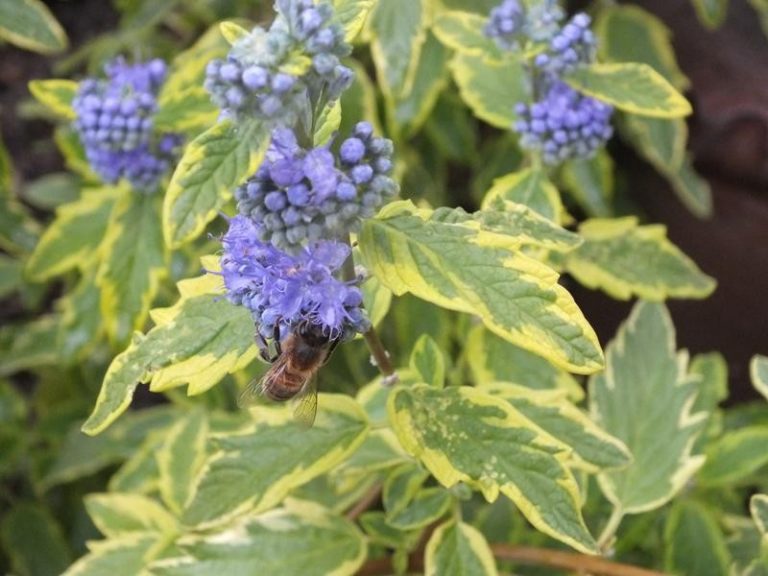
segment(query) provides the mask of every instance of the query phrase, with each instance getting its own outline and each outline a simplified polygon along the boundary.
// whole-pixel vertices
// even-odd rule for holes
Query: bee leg
[[[271,364],[275,362],[279,356],[279,352],[273,355],[270,350],[269,345],[264,337],[258,332],[256,334],[256,342],[259,349],[259,353],[262,359],[266,362]]]
[[[327,363],[330,359],[331,356],[336,348],[340,342],[340,339],[336,339],[331,342],[326,355],[323,361],[323,365],[327,364]]]
[[[277,322],[274,329],[273,339],[275,347],[276,353],[275,360],[282,354],[282,350],[280,338],[280,326]]]

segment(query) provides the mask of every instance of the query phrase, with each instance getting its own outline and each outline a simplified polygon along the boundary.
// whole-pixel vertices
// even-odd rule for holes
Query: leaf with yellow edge
[[[38,101],[55,114],[69,120],[75,120],[76,114],[72,106],[72,102],[78,90],[78,83],[70,80],[52,79],[50,80],[34,80],[29,83],[29,88],[31,93]]]
[[[339,22],[345,30],[345,42],[353,42],[362,29],[371,10],[376,2],[373,0],[333,0],[333,4],[335,15],[335,20]]]
[[[430,537],[425,550],[425,576],[494,576],[498,574],[494,558],[490,548],[483,534],[471,525],[451,520],[437,527]]]
[[[693,112],[690,103],[660,74],[649,65],[641,63],[617,63],[599,64],[595,63],[570,73],[565,79],[572,87],[583,93],[611,104],[622,110],[635,114],[660,118],[672,118],[686,116]]]
[[[221,524],[246,512],[252,514],[272,508],[281,502],[291,490],[335,468],[355,451],[367,436],[368,422],[364,412],[357,402],[348,396],[320,393],[317,419],[311,430],[302,430],[287,411],[281,411],[285,417],[270,424],[251,426],[235,433],[219,435],[211,440],[212,453],[195,480],[192,496],[183,511],[182,520],[185,524],[199,529]]]
[[[492,333],[483,326],[476,326],[468,333],[464,349],[465,355],[474,383],[480,385],[498,382],[506,382],[523,386],[531,390],[563,390],[570,399],[577,402],[584,398],[584,392],[581,386],[573,376],[542,358],[508,342]]]
[[[752,357],[750,364],[750,374],[753,387],[768,401],[768,357],[760,355],[756,355]]]
[[[173,307],[153,310],[151,316],[156,325],[146,335],[136,334],[130,346],[113,360],[107,371],[93,412],[83,426],[83,431],[91,435],[99,433],[128,408],[137,384],[151,382],[152,390],[163,390],[189,383],[189,394],[199,394],[213,386],[227,374],[243,368],[253,360],[257,354],[253,339],[253,321],[247,309],[232,304],[223,296],[221,277],[211,274],[179,282],[180,298]],[[215,258],[203,259],[207,270],[216,270]]]
[[[481,389],[505,400],[536,424],[573,451],[572,460],[573,466],[591,472],[624,467],[631,462],[631,456],[626,446],[620,441],[603,430],[584,413],[567,399],[565,390],[535,390],[522,386],[505,383],[484,384]]]
[[[5,0],[0,3],[0,38],[23,48],[45,54],[61,52],[68,47],[68,40],[64,30],[45,4],[40,0]]]
[[[229,44],[232,45],[236,43],[240,39],[248,35],[248,30],[234,22],[228,21],[220,22],[219,28],[222,35]]]
[[[144,326],[152,302],[160,286],[160,282],[167,274],[166,262],[168,256],[163,242],[160,218],[160,203],[157,196],[131,192],[123,195],[116,202],[102,243],[98,248],[100,260],[96,281],[101,290],[101,303],[100,308],[108,337],[114,342],[123,344],[128,341],[132,332]]]
[[[85,496],[84,503],[89,516],[101,533],[110,538],[140,532],[149,532],[172,533],[177,530],[177,523],[173,515],[156,501],[148,497],[135,494],[110,492],[112,493],[92,493]]]
[[[201,468],[206,457],[206,444],[209,428],[206,412],[199,408],[192,411],[173,425],[167,432],[163,443],[156,453],[157,464],[160,476],[159,489],[163,502],[178,516],[192,493],[192,481]]]
[[[170,182],[163,206],[163,228],[166,244],[171,248],[177,247],[197,237],[231,197],[234,189],[257,169],[269,144],[269,133],[265,126],[253,119],[236,124],[226,120],[217,124],[201,134],[187,146]]]
[[[64,572],[62,576],[101,576],[113,574],[147,574],[144,570],[149,563],[162,551],[166,544],[164,536],[159,533],[146,531],[124,535],[118,538],[89,542],[89,553],[79,559]]]
[[[563,210],[560,194],[557,189],[548,179],[543,169],[539,166],[527,168],[496,178],[491,189],[487,192],[483,202],[483,208],[487,208],[499,198],[524,205],[548,219],[560,223]]]
[[[161,576],[199,576],[215,574],[307,575],[340,576],[352,576],[358,572],[367,555],[367,542],[352,521],[331,513],[319,505],[304,501],[287,501],[285,507],[254,516],[250,515],[216,532],[192,535],[179,542],[179,556],[164,558],[150,566],[151,574]]]
[[[704,463],[704,456],[692,454],[693,444],[706,425],[707,412],[691,413],[698,389],[697,377],[688,375],[688,356],[686,352],[676,352],[674,328],[667,309],[661,304],[639,302],[606,350],[606,370],[591,377],[589,384],[590,409],[594,420],[600,427],[624,443],[633,455],[633,462],[621,471],[602,472],[598,477],[601,490],[621,513],[640,513],[658,508],[673,498]]]
[[[445,381],[445,371],[446,373],[445,360],[443,354],[436,342],[427,334],[423,334],[416,343],[411,354],[409,364],[410,368],[417,374],[422,383],[426,383],[438,388],[443,388]]]
[[[753,519],[763,537],[768,536],[768,495],[764,494],[754,494],[750,499],[750,512]]]
[[[449,488],[461,481],[481,491],[487,500],[493,502],[501,492],[511,499],[530,522],[539,530],[581,551],[591,553],[595,551],[595,544],[584,523],[580,512],[581,498],[576,480],[566,465],[570,456],[569,449],[505,401],[478,389],[463,386],[439,389],[421,385],[407,388],[401,386],[390,393],[388,408],[390,422],[405,450],[421,461],[440,483]]]
[[[514,104],[523,101],[528,97],[526,85],[526,75],[520,62],[516,60],[509,60],[502,62],[489,62],[479,55],[456,53],[449,66],[462,98],[476,116],[487,123],[505,130],[510,129],[515,121]]]
[[[569,294],[558,282],[558,275],[549,267],[516,249],[522,241],[511,234],[504,234],[504,228],[486,231],[482,211],[476,219],[460,212],[417,210],[408,201],[389,204],[377,217],[364,222],[359,238],[361,253],[368,268],[397,296],[407,292],[445,308],[477,315],[491,331],[517,345],[550,360],[563,368],[580,373],[590,373],[602,368],[602,353],[596,336]]]
[[[435,19],[433,30],[438,39],[449,48],[457,52],[480,56],[488,59],[501,60],[507,55],[499,47],[493,38],[488,37],[484,31],[488,18],[478,14],[469,12],[449,10],[441,13]]]
[[[381,88],[387,98],[394,100],[408,94],[413,86],[421,49],[426,39],[426,32],[431,8],[427,0],[388,0],[375,3],[366,24],[366,36],[370,38],[371,52]]]
[[[711,294],[716,285],[715,280],[700,271],[696,264],[666,238],[666,226],[660,225],[639,226],[636,216],[616,219],[590,219],[581,224],[578,232],[584,239],[584,243],[564,256],[564,268],[582,284],[591,288],[600,288],[615,298],[625,300],[635,296],[650,300],[661,300],[672,297],[683,298],[704,298]]]
[[[47,228],[36,246],[26,265],[26,273],[32,280],[41,281],[66,272],[77,267],[84,269],[93,268],[97,249],[107,230],[107,226],[115,204],[120,197],[130,193],[125,189],[99,188],[84,191],[80,199],[66,204],[57,209],[56,217]]]

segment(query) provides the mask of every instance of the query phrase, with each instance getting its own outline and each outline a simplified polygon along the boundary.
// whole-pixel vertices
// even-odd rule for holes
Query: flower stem
[[[381,374],[385,377],[383,383],[388,385],[396,382],[397,376],[389,355],[378,335],[373,325],[362,335],[372,355],[374,361]],[[351,281],[356,279],[354,260],[351,251],[350,255],[344,263],[342,272],[345,281]],[[351,242],[348,234],[343,241],[351,248]]]
[[[604,553],[611,544],[611,542],[622,520],[624,514],[620,507],[614,507],[610,517],[598,539],[597,543],[600,550]]]

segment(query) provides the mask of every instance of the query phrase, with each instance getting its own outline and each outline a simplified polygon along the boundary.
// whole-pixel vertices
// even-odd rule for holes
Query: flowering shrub
[[[706,299],[717,284],[667,238],[665,227],[639,221],[615,195],[614,138],[620,139],[662,175],[696,217],[712,214],[710,190],[685,153],[688,80],[677,66],[668,32],[656,17],[639,6],[605,3],[579,14],[552,0],[486,2],[415,0],[278,0],[272,3],[171,4],[152,15],[128,2],[120,33],[83,51],[95,73],[31,82],[30,93],[59,121],[54,141],[77,183],[38,211],[57,208],[45,226],[11,194],[10,162],[0,153],[0,245],[10,280],[0,284],[0,295],[22,294],[22,313],[0,331],[0,393],[0,516],[0,570],[24,575],[185,574],[556,574],[560,571],[598,574],[759,574],[767,570],[766,401],[726,409],[728,365],[717,351],[692,355],[679,348],[666,299]],[[600,339],[572,294],[587,288],[617,300],[637,300],[616,333]],[[43,50],[64,42],[47,11],[28,0],[15,7],[41,27],[17,44]],[[749,369],[756,393],[768,399],[768,358],[755,354]],[[156,58],[130,60],[131,44],[141,39]],[[18,392],[34,379],[34,394]]]

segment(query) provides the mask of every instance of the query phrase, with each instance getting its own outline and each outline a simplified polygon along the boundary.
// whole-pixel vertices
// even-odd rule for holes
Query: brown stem
[[[346,513],[346,517],[350,520],[354,521],[364,512],[370,508],[379,498],[382,491],[382,487],[380,484],[376,484],[364,494],[362,498]]]
[[[362,335],[372,355],[378,369],[385,378],[385,382],[389,384],[391,379],[396,374],[389,355],[379,337],[373,325]],[[343,276],[346,281],[354,280],[356,277],[354,261],[351,252],[343,266]],[[349,235],[344,241],[351,246]]]
[[[602,576],[666,576],[664,573],[612,561],[600,557],[549,549],[501,544],[492,544],[491,549],[494,556],[498,559],[532,565],[552,567],[579,573],[586,573]],[[392,573],[392,566],[389,558],[371,560],[365,563],[358,572],[358,576],[378,576]],[[419,571],[423,570],[423,551],[418,551],[409,556],[409,569]]]
[[[615,562],[600,557],[543,548],[519,546],[512,546],[504,544],[493,544],[490,548],[497,559],[505,560],[527,564],[547,566],[578,572],[585,572],[597,575],[608,576],[665,576],[663,573],[634,566]]]

